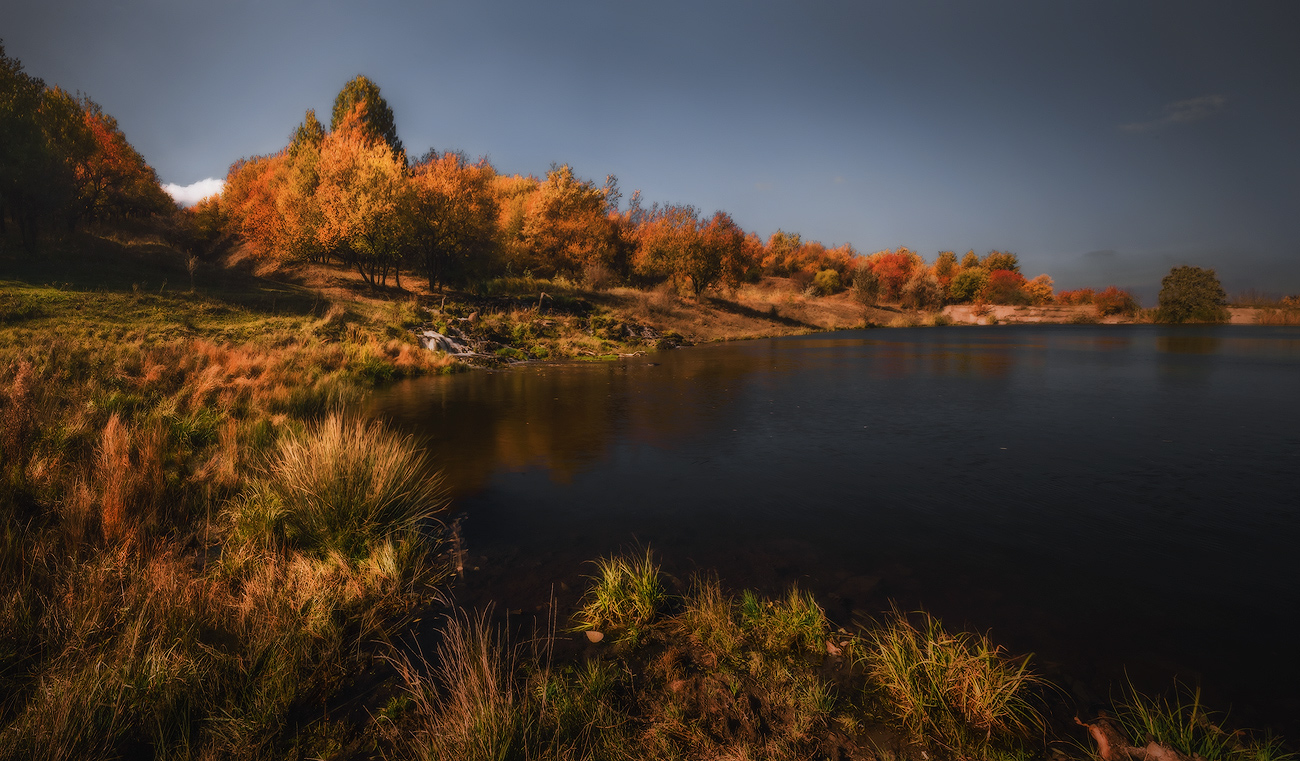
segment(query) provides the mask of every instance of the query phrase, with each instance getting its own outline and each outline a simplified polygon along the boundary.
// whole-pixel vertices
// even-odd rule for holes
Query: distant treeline
[[[114,119],[87,97],[71,94],[25,73],[19,61],[7,56],[0,43],[0,236],[14,226],[25,245],[31,246],[44,234],[76,230],[96,223],[168,213],[175,209],[174,201],[160,188],[156,173],[130,145]]]
[[[995,251],[982,256],[941,252],[932,264],[905,247],[862,256],[849,244],[831,247],[779,230],[765,241],[739,227],[724,210],[707,216],[691,205],[643,205],[638,190],[624,206],[616,177],[609,175],[601,185],[577,177],[569,165],[554,166],[542,177],[500,174],[485,158],[470,162],[463,153],[429,151],[412,162],[396,133],[392,111],[375,84],[360,75],[345,86],[335,100],[328,130],[310,110],[280,152],[238,161],[230,168],[223,193],[197,204],[192,213],[207,236],[235,235],[262,258],[345,263],[373,285],[400,284],[403,272],[419,272],[433,289],[502,276],[564,277],[597,285],[615,282],[644,287],[670,281],[698,294],[719,286],[733,287],[766,275],[794,278],[822,295],[852,287],[864,302],[900,302],[913,308],[934,309],[946,303],[1047,304],[1057,299],[1047,274],[1026,281],[1015,254]],[[1135,309],[1135,301],[1113,287],[1096,295],[1090,290],[1067,294],[1068,303],[1099,303],[1108,313]]]
[[[500,174],[486,159],[471,161],[462,152],[430,150],[412,161],[397,134],[393,114],[376,84],[361,75],[346,84],[335,99],[328,128],[309,109],[282,151],[237,161],[230,167],[223,192],[180,214],[159,186],[154,172],[130,145],[113,119],[87,98],[73,96],[28,75],[0,49],[0,116],[0,225],[14,225],[28,245],[46,231],[74,230],[100,221],[163,215],[172,242],[191,253],[209,253],[234,240],[258,257],[283,262],[337,263],[354,269],[368,283],[379,287],[413,273],[427,280],[430,288],[461,287],[502,276],[563,277],[597,287],[617,283],[645,287],[670,281],[695,293],[757,281],[764,275],[793,278],[814,294],[827,295],[850,288],[863,303],[891,302],[918,309],[934,309],[950,303],[1026,304],[1095,303],[1102,314],[1134,311],[1137,302],[1118,288],[1055,293],[1051,277],[1024,278],[1014,253],[940,252],[932,263],[905,247],[863,255],[848,244],[831,247],[779,230],[766,240],[740,228],[724,210],[708,215],[685,204],[643,204],[638,190],[624,203],[617,179],[611,175],[601,184],[577,177],[569,165],[555,165],[542,177]]]

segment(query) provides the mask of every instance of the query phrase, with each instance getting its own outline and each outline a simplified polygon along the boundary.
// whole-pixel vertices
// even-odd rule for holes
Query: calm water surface
[[[586,560],[639,545],[652,546],[668,571],[683,580],[699,568],[717,571],[727,585],[776,592],[795,582],[815,591],[837,621],[877,615],[894,601],[907,608],[925,606],[955,626],[990,629],[996,640],[1035,659],[1082,702],[1103,703],[1111,683],[1159,689],[1178,679],[1203,686],[1214,705],[1255,726],[1268,725],[1300,741],[1300,657],[1295,650],[1300,623],[1300,410],[1300,329],[1263,327],[1015,326],[862,331],[702,346],[609,363],[536,366],[407,382],[374,397],[370,411],[427,440],[462,513],[471,569],[457,591],[462,602],[536,613],[554,596],[562,608],[577,599]]]

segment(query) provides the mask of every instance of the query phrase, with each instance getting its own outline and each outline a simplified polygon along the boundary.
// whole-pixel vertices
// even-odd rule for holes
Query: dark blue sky
[[[627,195],[639,188],[646,200],[692,203],[708,212],[720,208],[765,237],[779,227],[831,244],[850,242],[863,253],[906,244],[931,259],[939,249],[1018,252],[1029,276],[1049,271],[1061,287],[1115,284],[1137,288],[1148,303],[1172,264],[1215,266],[1229,288],[1300,291],[1300,3],[1294,2],[848,2],[332,3],[48,0],[5,9],[2,35],[8,52],[46,82],[87,93],[113,115],[164,181],[183,185],[223,174],[237,157],[278,150],[307,107],[326,114],[339,87],[358,72],[375,79],[395,111],[400,136],[413,155],[432,147],[489,156],[499,171],[542,174],[551,162],[568,162],[587,179],[617,174]]]

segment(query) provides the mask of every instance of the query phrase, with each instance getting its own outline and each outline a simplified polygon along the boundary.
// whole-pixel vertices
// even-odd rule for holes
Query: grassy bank
[[[842,627],[828,620],[814,598],[796,588],[774,599],[724,589],[717,579],[705,575],[684,583],[662,576],[649,553],[597,560],[582,602],[547,631],[514,643],[483,614],[450,613],[434,652],[407,651],[392,661],[403,686],[382,715],[382,745],[393,758],[455,759],[978,759],[986,761],[1039,758],[1265,761],[1294,758],[1275,739],[1222,729],[1223,717],[1207,711],[1194,693],[1175,690],[1175,698],[1150,698],[1130,691],[1117,691],[1109,719],[1086,717],[1109,733],[1110,746],[1094,745],[1077,722],[1068,694],[1038,674],[1032,656],[1007,653],[988,636],[952,630],[925,612],[890,611],[875,620]],[[562,662],[553,655],[560,640],[578,640],[582,650]]]
[[[9,250],[0,285],[0,698],[0,758],[293,757],[306,742],[321,699],[366,666],[398,613],[426,599],[439,574],[435,513],[442,503],[412,442],[336,415],[374,385],[390,378],[448,371],[453,364],[388,329],[387,312],[364,303],[332,303],[306,289],[212,267],[190,267],[158,243],[86,236],[34,254]]]

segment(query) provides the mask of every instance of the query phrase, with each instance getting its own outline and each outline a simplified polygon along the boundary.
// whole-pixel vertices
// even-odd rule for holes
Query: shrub
[[[1138,309],[1138,304],[1131,294],[1114,286],[1110,286],[1094,296],[1093,302],[1099,316],[1107,316],[1117,314],[1131,315],[1136,313]]]
[[[1226,308],[1227,298],[1214,270],[1188,266],[1174,267],[1162,281],[1162,287],[1159,294],[1156,321],[1164,323],[1219,323],[1228,321],[1229,314]]]
[[[864,305],[872,305],[878,301],[881,290],[880,280],[868,262],[859,262],[854,271],[852,283],[853,297],[860,303]]]
[[[1031,304],[1038,305],[1052,304],[1054,298],[1053,294],[1054,284],[1052,278],[1045,274],[1041,274],[1025,284],[1023,288],[1025,294]]]
[[[1058,303],[1065,305],[1076,305],[1089,304],[1093,303],[1095,294],[1092,288],[1084,288],[1071,291],[1061,291],[1057,296]]]
[[[983,300],[992,304],[1024,304],[1030,300],[1024,291],[1025,279],[1017,272],[1006,269],[999,269],[990,271],[987,282],[981,292]]]
[[[940,305],[942,298],[942,290],[936,277],[927,270],[918,268],[903,286],[901,292],[901,302],[904,307],[912,309],[930,309]]]
[[[842,289],[840,275],[838,271],[830,269],[824,269],[817,272],[814,276],[812,283],[812,287],[816,294],[820,296],[827,296],[835,293]]]

